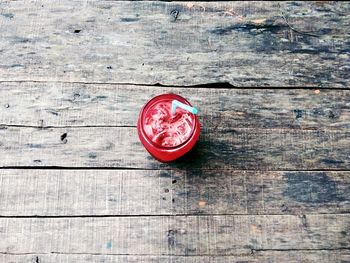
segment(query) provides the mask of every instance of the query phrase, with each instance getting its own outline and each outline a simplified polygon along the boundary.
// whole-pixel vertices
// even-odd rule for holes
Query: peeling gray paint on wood
[[[337,190],[337,186],[336,182],[329,178],[325,172],[316,172],[309,176],[309,173],[299,172],[288,172],[284,174],[284,177],[287,181],[287,185],[288,185],[283,194],[294,200],[298,202],[305,203],[320,204],[331,202],[342,202],[344,197],[339,196]],[[346,195],[350,191],[350,187],[346,186],[344,190]]]
[[[186,85],[220,82],[228,82],[235,86],[243,87],[258,86],[306,86],[336,88],[349,88],[349,17],[350,6],[348,2],[329,2],[320,4],[315,2],[153,2],[89,1],[42,1],[24,2],[18,1],[5,1],[0,4],[2,11],[0,18],[1,37],[0,46],[2,60],[0,66],[0,80],[47,80],[72,82],[76,81],[93,82]]]
[[[350,262],[349,180],[350,140],[349,135],[349,18],[350,4],[346,2],[192,2],[52,1],[1,1],[0,9],[0,217],[0,261],[5,262],[217,262]],[[203,131],[197,147],[186,157],[173,164],[160,164],[146,153],[137,138],[135,125],[139,109],[151,96],[170,91],[180,93],[200,108]],[[269,87],[314,87],[309,90],[253,89],[244,88]],[[55,169],[51,166],[96,168],[92,170]],[[152,169],[148,170],[119,169],[103,171],[104,167]],[[171,87],[144,86],[157,83]],[[18,166],[39,168],[18,170]]]
[[[244,215],[230,216],[173,216],[97,218],[0,218],[0,226],[6,229],[1,235],[0,244],[0,253],[49,253],[54,252],[58,253],[97,254],[150,255],[206,255],[210,256],[225,255],[232,255],[251,252],[253,250],[288,250],[309,249],[313,250],[322,249],[349,249],[349,232],[350,218],[344,214],[295,216],[291,215],[261,216],[248,216]],[[174,241],[173,245],[169,247],[169,234],[172,230]],[[112,245],[109,249],[106,245],[110,241]],[[308,224],[303,224],[304,220]]]
[[[194,263],[246,263],[255,262],[264,263],[277,262],[300,263],[300,262],[307,263],[317,262],[321,263],[338,262],[348,262],[350,259],[350,253],[348,249],[334,251],[330,250],[308,251],[309,250],[288,251],[254,251],[238,254],[234,256],[175,256],[157,255],[149,256],[145,255],[141,256],[133,255],[109,255],[111,254],[102,255],[82,254],[84,255],[68,254],[57,254],[53,253],[49,254],[9,255],[8,254],[0,255],[1,262],[32,263],[42,262],[46,263],[69,262],[69,263],[94,262],[114,263],[118,262],[139,263]]]
[[[49,126],[59,127],[64,126],[135,126],[141,107],[150,99],[156,95],[172,92],[183,96],[200,110],[199,116],[203,127],[208,128],[271,128],[320,129],[345,130],[350,127],[350,90],[286,89],[233,89],[160,87],[151,87],[127,85],[86,84],[74,83],[1,82],[0,87],[0,124],[7,125],[22,125],[42,127]]]
[[[226,170],[175,170],[167,171],[117,170],[0,170],[0,216],[94,216],[143,215],[169,215],[182,214],[186,215],[207,214],[287,214],[350,213],[350,172],[306,172],[238,171]]]
[[[347,170],[349,166],[350,133],[346,131],[316,130],[253,129],[202,129],[200,138],[195,148],[186,156],[173,163],[165,164],[154,160],[146,151],[139,141],[136,128],[132,127],[108,127],[50,128],[46,129],[36,128],[8,127],[4,126],[0,131],[0,140],[2,144],[0,148],[0,155],[5,157],[0,160],[0,167],[17,166],[53,166],[76,167],[102,167],[156,169],[212,168],[227,168],[257,170],[310,170],[326,169]],[[61,135],[67,133],[67,141],[61,141]]]

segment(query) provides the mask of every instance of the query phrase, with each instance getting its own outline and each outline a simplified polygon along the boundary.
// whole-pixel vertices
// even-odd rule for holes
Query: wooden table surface
[[[40,263],[73,262],[184,262],[188,263],[259,262],[350,262],[350,3],[322,1],[310,2],[176,2],[59,0],[17,1],[1,0],[0,5],[0,262]],[[200,139],[194,150],[177,162],[166,164],[153,160],[138,140],[135,124],[141,107],[153,96],[171,91],[184,96],[199,108],[202,127]]]

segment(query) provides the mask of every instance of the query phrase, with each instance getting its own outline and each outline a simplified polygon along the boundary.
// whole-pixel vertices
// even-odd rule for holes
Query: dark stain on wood
[[[217,27],[209,31],[212,33],[218,35],[226,35],[231,33],[235,31],[237,32],[241,32],[248,33],[255,35],[260,34],[264,32],[276,33],[287,28],[288,27],[287,25],[275,24],[271,23],[261,24],[253,24],[246,23],[248,24],[233,24],[229,26],[223,27]]]
[[[48,111],[47,109],[48,112],[56,116],[60,115],[59,114],[57,111],[49,109]]]
[[[92,159],[96,159],[97,158],[97,154],[93,152],[90,152],[88,155],[89,158]]]
[[[13,68],[24,67],[23,65],[19,64],[14,64],[9,67]]]
[[[340,234],[344,237],[348,236],[347,235],[347,231],[341,231]]]
[[[119,20],[122,22],[135,22],[140,20],[140,18],[134,17],[123,17]]]
[[[60,139],[63,143],[67,143],[67,133],[63,133],[60,137]]]
[[[44,120],[42,119],[41,118],[38,122],[39,129],[40,128],[44,128]]]
[[[200,178],[204,179],[209,176],[211,176],[211,173],[204,173],[202,169],[197,169],[193,170],[187,170],[186,173],[186,177],[190,180],[192,180],[196,178]]]
[[[109,10],[112,9],[112,5],[108,5],[102,4],[104,5],[97,5],[98,8],[103,9]]]
[[[328,159],[321,159],[320,161],[328,165],[338,165],[344,163],[344,162],[340,160]]]
[[[80,94],[79,93],[75,93],[74,92],[73,97],[72,99],[68,99],[69,102],[74,103],[78,101],[80,96]],[[65,70],[64,72],[66,72]]]
[[[63,133],[61,136],[61,141],[62,141],[67,137],[67,133]]]
[[[100,96],[96,96],[96,100],[104,100],[108,98],[107,96],[99,95]],[[112,67],[111,66],[111,68],[112,68]]]
[[[177,194],[176,195],[181,198],[186,198],[187,200],[190,196],[190,192],[188,191],[179,191],[175,193]]]
[[[314,50],[316,49],[307,49],[301,48],[299,49],[295,49],[290,51],[290,53],[297,54],[303,54],[316,55],[321,53],[325,51],[318,49]]]
[[[170,14],[173,18],[174,19],[173,22],[175,22],[178,18],[180,11],[177,9],[173,9],[170,13]]]
[[[335,115],[335,113],[334,112],[330,110],[328,114],[328,117],[332,119],[338,118],[339,116],[339,114]]]
[[[319,203],[337,202],[345,200],[343,197],[337,195],[337,184],[328,177],[325,172],[317,172],[310,174],[303,172],[286,172],[283,176],[286,180],[287,184],[286,188],[283,193],[283,196],[291,198],[293,200],[304,203]]]
[[[147,155],[146,159],[149,160],[154,160],[154,159],[151,155]],[[137,143],[138,143],[138,142],[137,141]]]
[[[290,211],[289,207],[285,204],[282,204],[281,207],[281,211],[285,213],[290,212]]]
[[[0,15],[6,18],[13,19],[14,18],[14,14],[10,13],[1,13]]]
[[[307,114],[307,115],[315,118],[320,117],[324,117],[332,119],[338,119],[341,114],[340,109],[331,109],[317,108],[313,108],[308,111],[304,110],[300,110],[303,115]],[[297,110],[294,110],[295,114]]]
[[[43,146],[41,144],[37,144],[29,143],[24,145],[28,146],[26,147],[33,148],[40,148]]]
[[[162,171],[159,173],[159,177],[164,178],[172,178],[172,177],[170,173],[171,172]]]
[[[295,116],[295,118],[298,119],[302,118],[304,113],[305,113],[305,111],[300,109],[296,109],[294,110]]]
[[[167,235],[168,247],[170,248],[174,248],[176,243],[176,236],[177,230],[168,230]]]
[[[105,147],[103,148],[106,150],[113,150],[115,146],[115,144],[111,142],[107,142]]]
[[[14,36],[13,38],[12,36],[12,43],[28,43],[32,41],[28,38],[18,36]]]
[[[303,214],[300,218],[301,218],[301,222],[303,227],[306,228],[308,228],[308,224],[307,220],[306,215]]]

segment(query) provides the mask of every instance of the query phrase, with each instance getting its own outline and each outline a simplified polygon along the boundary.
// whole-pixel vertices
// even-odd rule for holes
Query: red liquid
[[[164,94],[153,98],[147,103],[141,111],[137,127],[140,140],[147,150],[157,159],[164,162],[172,161],[180,157],[189,151],[195,144],[199,137],[200,127],[198,117],[191,113],[181,108],[177,108],[173,116],[171,112],[172,101],[176,99],[181,102],[191,106],[189,102],[182,97],[174,94]]]
[[[190,113],[178,107],[174,115],[171,114],[172,100],[161,100],[151,106],[145,114],[144,121],[144,129],[146,134],[151,141],[160,146],[167,147],[174,147],[179,145],[185,142],[192,134],[195,122],[195,119],[192,113]]]

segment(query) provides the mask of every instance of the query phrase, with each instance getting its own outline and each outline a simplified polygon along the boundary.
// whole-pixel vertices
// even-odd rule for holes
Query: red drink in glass
[[[198,117],[192,113],[181,108],[176,108],[175,114],[172,114],[172,101],[176,100],[187,105],[192,106],[187,100],[180,96],[175,94],[162,94],[151,99],[142,109],[139,116],[137,127],[139,137],[146,150],[155,158],[160,161],[165,162],[173,161],[187,153],[195,144],[199,137],[200,130],[200,126]]]

